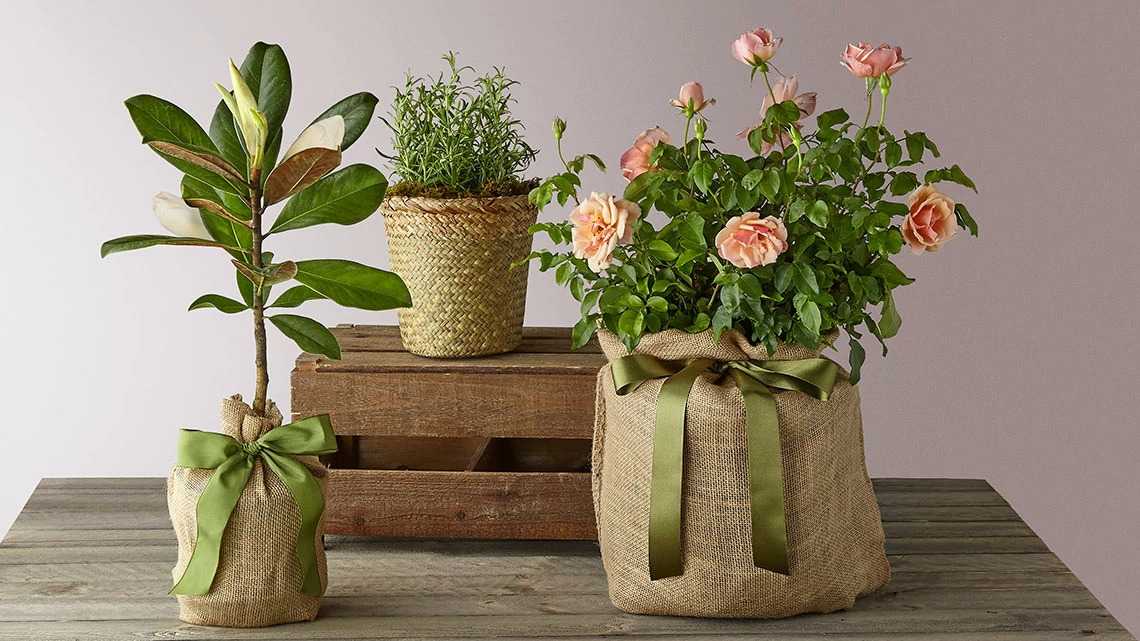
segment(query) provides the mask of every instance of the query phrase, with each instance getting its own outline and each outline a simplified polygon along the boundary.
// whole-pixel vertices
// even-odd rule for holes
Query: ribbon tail
[[[324,508],[324,499],[319,485],[307,468],[302,464],[290,456],[272,451],[262,450],[263,458],[272,470],[285,484],[293,496],[301,512],[301,523],[296,542],[296,553],[304,576],[301,589],[302,593],[312,596],[321,596],[322,590],[316,551],[316,533],[320,518]]]
[[[200,595],[208,593],[214,581],[219,561],[222,539],[232,513],[252,472],[252,462],[242,452],[231,456],[219,465],[207,483],[196,505],[196,519],[197,533],[191,558],[182,576],[168,593],[182,595]]]
[[[755,566],[785,575],[789,574],[782,466],[782,452],[780,440],[778,415],[774,396],[768,387],[745,372],[734,368],[730,372],[742,395],[745,404],[753,562]]]
[[[687,400],[696,378],[714,362],[710,359],[697,359],[665,380],[659,394],[654,433],[648,542],[650,580],[682,575],[681,537],[684,436]]]

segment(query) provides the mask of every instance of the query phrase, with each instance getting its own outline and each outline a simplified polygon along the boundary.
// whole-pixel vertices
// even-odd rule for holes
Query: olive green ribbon
[[[320,415],[274,428],[254,441],[242,444],[230,435],[182,429],[180,433],[176,466],[215,470],[202,492],[196,506],[197,534],[191,558],[181,578],[171,590],[170,594],[199,595],[208,593],[215,579],[223,536],[231,515],[251,475],[255,459],[260,458],[282,480],[293,496],[301,512],[301,524],[296,543],[296,551],[304,576],[301,593],[319,597],[321,590],[315,543],[316,529],[324,507],[323,493],[309,470],[292,456],[330,454],[338,450],[328,415]],[[267,523],[266,527],[277,527],[281,524]]]
[[[617,395],[627,395],[649,379],[666,378],[659,393],[654,430],[648,543],[651,580],[682,575],[681,544],[681,515],[685,418],[688,396],[697,378],[707,370],[719,375],[730,374],[741,392],[745,406],[753,560],[756,567],[787,575],[788,567],[782,460],[777,410],[772,388],[801,392],[823,401],[829,398],[837,372],[837,364],[825,358],[778,361],[772,360],[717,361],[710,359],[663,360],[649,355],[628,355],[613,362],[612,369]]]

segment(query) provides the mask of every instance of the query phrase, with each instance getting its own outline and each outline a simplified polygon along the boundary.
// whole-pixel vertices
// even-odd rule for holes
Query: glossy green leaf
[[[804,264],[796,264],[792,273],[792,278],[797,290],[806,294],[818,294],[820,291],[815,272],[810,265]]]
[[[849,358],[850,369],[849,378],[850,385],[856,385],[861,379],[861,368],[865,361],[865,351],[860,342],[854,337],[850,337],[849,344],[850,349]]]
[[[362,221],[375,212],[383,200],[388,183],[379,171],[367,165],[357,164],[348,166],[317,181],[303,191],[295,195],[285,204],[269,233],[276,233],[326,223],[349,225]]]
[[[309,318],[297,315],[285,314],[271,315],[267,319],[286,336],[294,341],[305,352],[323,355],[338,361],[341,357],[341,351],[335,336],[322,324]]]
[[[821,328],[822,318],[818,305],[803,294],[797,294],[794,300],[794,304],[798,315],[804,326],[813,336],[818,336]]]
[[[807,217],[812,223],[819,227],[827,227],[830,220],[830,210],[826,201],[817,199],[807,211]]]
[[[291,72],[287,58],[280,45],[258,42],[252,46],[240,67],[241,73],[258,103],[259,111],[265,115],[270,135],[282,127],[291,99]]]
[[[347,97],[335,104],[313,120],[314,123],[336,115],[343,116],[345,123],[345,131],[341,146],[341,151],[348,149],[362,134],[370,123],[379,98],[368,92],[362,92]]]
[[[217,294],[209,294],[201,296],[197,299],[189,306],[188,311],[192,311],[197,309],[212,308],[227,314],[234,314],[251,309],[246,304]]]
[[[221,245],[213,241],[196,238],[159,235],[135,235],[115,239],[104,242],[101,247],[101,258],[112,254],[160,245],[195,246],[221,247]]]
[[[881,318],[878,324],[879,334],[881,338],[888,339],[896,335],[901,327],[901,318],[898,313],[894,301],[893,296],[889,290],[885,296],[881,312]]]
[[[156,97],[144,94],[132,97],[124,103],[144,143],[162,142],[171,143],[185,148],[201,150],[207,153],[218,153],[216,146],[199,124],[177,105]],[[188,161],[163,152],[151,146],[153,150],[181,171],[198,179],[218,189],[240,195],[249,193],[244,186]]]
[[[249,160],[242,142],[239,138],[232,113],[224,101],[220,100],[215,109],[209,128],[209,136],[218,150],[220,156],[228,162],[244,177],[248,180],[248,168]]]
[[[199,206],[198,210],[207,230],[213,238],[222,244],[237,249],[227,250],[235,259],[249,260],[249,255],[238,250],[242,249],[249,250],[252,246],[252,233],[251,229],[212,211],[207,206]],[[191,176],[184,176],[182,183],[181,196],[196,207],[196,201],[207,201],[237,217],[245,218],[250,215],[247,208],[243,211],[244,203],[231,201],[236,197],[226,197],[220,192]]]
[[[325,296],[304,285],[299,285],[286,290],[268,307],[273,308],[294,308],[310,300],[326,299]]]
[[[343,306],[369,310],[383,310],[411,306],[412,302],[406,285],[396,274],[350,261],[330,260],[297,261],[296,280]]]
[[[972,217],[965,205],[961,203],[956,203],[954,210],[959,225],[967,229],[971,235],[976,237],[978,234],[978,227],[976,222]]]

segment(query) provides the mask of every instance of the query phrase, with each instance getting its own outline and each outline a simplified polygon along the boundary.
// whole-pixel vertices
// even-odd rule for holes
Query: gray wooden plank
[[[36,490],[60,490],[97,489],[119,491],[165,489],[166,478],[157,477],[45,477],[40,482]],[[933,478],[892,478],[877,478],[872,480],[876,492],[911,491],[994,491],[987,481],[981,479]]]
[[[972,610],[918,610],[901,617],[895,611],[849,610],[839,615],[808,615],[760,622],[747,620],[717,620],[671,617],[640,616],[627,614],[455,616],[322,617],[310,623],[253,630],[207,628],[161,621],[132,620],[73,623],[8,623],[0,625],[0,639],[31,639],[42,640],[70,638],[100,639],[129,637],[145,639],[288,639],[440,638],[492,638],[511,637],[549,638],[592,635],[688,635],[693,638],[749,634],[758,638],[786,638],[798,635],[815,635],[819,638],[843,639],[847,635],[916,635],[933,631],[971,633],[984,640],[984,635],[1012,631],[1089,631],[1095,635],[1124,632],[1122,627],[1106,615],[1098,615],[1095,610],[1042,609],[999,609],[983,612]]]
[[[345,596],[338,593],[338,587],[334,581],[322,607],[322,615],[344,617],[437,616],[510,616],[534,614],[619,614],[604,592],[572,593],[563,591],[543,593],[441,595],[425,590],[415,594]],[[0,583],[0,621],[31,621],[165,619],[178,616],[176,599],[160,592],[145,593],[95,589],[81,590],[69,584],[29,585]],[[1102,606],[1092,595],[1079,589],[965,590],[940,590],[895,588],[871,595],[857,602],[852,611],[877,610],[899,612],[926,610],[1065,609],[1070,610],[1099,610]]]

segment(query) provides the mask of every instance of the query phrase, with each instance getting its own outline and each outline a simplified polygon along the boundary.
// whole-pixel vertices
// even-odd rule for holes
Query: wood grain
[[[887,547],[893,571],[892,583],[843,612],[770,621],[709,620],[628,615],[612,607],[596,544],[588,541],[467,541],[328,536],[329,589],[318,621],[249,631],[198,627],[177,622],[177,602],[168,594],[176,547],[165,511],[164,479],[44,479],[0,547],[0,639],[35,641],[74,639],[503,639],[526,640],[570,638],[596,641],[623,635],[658,641],[778,639],[801,641],[1135,641],[986,483],[972,480],[875,480],[888,536]],[[485,489],[497,500],[524,490],[490,483]],[[975,510],[999,510],[1015,519],[975,521]],[[453,472],[463,480],[485,476],[477,472]],[[444,506],[444,496],[426,498]],[[519,517],[527,528],[541,525]]]

